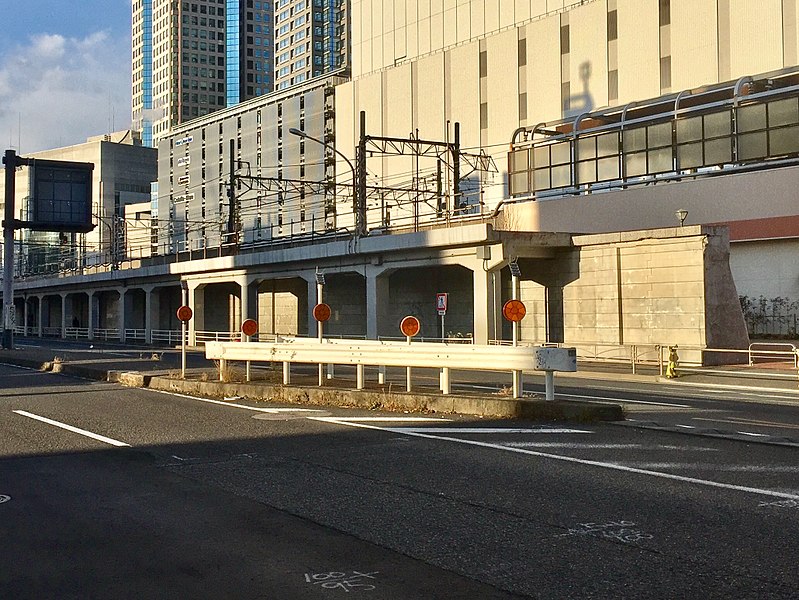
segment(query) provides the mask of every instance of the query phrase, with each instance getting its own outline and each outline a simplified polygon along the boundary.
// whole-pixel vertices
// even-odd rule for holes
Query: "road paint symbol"
[[[0,494],[0,504],[3,503],[7,502],[11,500],[11,497],[7,495],[4,495]]]

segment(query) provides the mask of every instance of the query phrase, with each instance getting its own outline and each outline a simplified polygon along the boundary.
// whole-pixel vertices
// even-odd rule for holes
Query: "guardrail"
[[[227,370],[227,361],[260,362],[283,362],[283,384],[290,384],[290,364],[295,363],[320,364],[320,385],[322,384],[321,365],[330,364],[356,365],[356,389],[364,389],[364,369],[366,365],[384,367],[406,367],[406,391],[412,391],[411,368],[438,368],[440,372],[440,390],[445,394],[451,394],[450,369],[484,371],[512,371],[514,375],[513,397],[521,397],[521,385],[516,386],[516,374],[526,370],[537,370],[546,372],[546,396],[548,400],[554,399],[554,371],[576,371],[576,354],[574,348],[518,347],[465,344],[388,342],[376,340],[316,340],[305,338],[289,338],[273,343],[238,342],[234,343],[208,341],[205,346],[206,358],[219,360],[219,378],[224,381]]]
[[[792,343],[768,342],[756,342],[749,345],[749,366],[755,365],[755,360],[760,358],[768,360],[794,360],[794,368],[799,368],[799,352],[796,345]],[[784,350],[779,350],[779,348],[784,348]]]
[[[94,339],[107,341],[109,340],[120,341],[120,330],[116,328],[96,328],[93,333]]]

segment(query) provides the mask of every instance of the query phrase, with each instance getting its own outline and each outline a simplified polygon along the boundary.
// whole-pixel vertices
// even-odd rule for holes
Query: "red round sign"
[[[184,305],[177,309],[177,316],[178,320],[185,322],[189,321],[193,315],[192,309],[188,306]]]
[[[526,306],[519,300],[509,300],[503,305],[502,313],[505,319],[512,322],[519,322],[526,316]]]
[[[318,303],[313,309],[313,315],[314,319],[320,322],[324,322],[330,319],[331,314],[331,310],[330,306],[324,303]]]
[[[421,327],[420,322],[415,316],[407,316],[401,320],[400,329],[403,334],[408,337],[412,337],[416,336],[419,332]]]
[[[247,319],[241,323],[241,331],[244,335],[248,336],[252,336],[258,333],[258,326],[257,321],[251,319]]]

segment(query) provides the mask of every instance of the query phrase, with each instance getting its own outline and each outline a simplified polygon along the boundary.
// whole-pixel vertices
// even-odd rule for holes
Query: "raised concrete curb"
[[[568,402],[527,399],[500,398],[396,392],[373,390],[355,390],[329,387],[283,386],[283,385],[184,380],[161,377],[151,377],[147,388],[192,395],[216,397],[235,397],[303,405],[353,407],[373,410],[404,411],[424,413],[452,413],[472,415],[535,420],[590,422],[624,420],[623,410],[620,405],[597,404],[586,402]]]
[[[402,411],[424,413],[445,413],[545,421],[597,422],[625,420],[622,406],[575,401],[548,401],[534,398],[515,399],[507,397],[469,395],[468,396],[398,392],[377,390],[359,390],[337,387],[304,386],[263,383],[227,383],[215,381],[184,380],[163,376],[164,371],[152,373],[130,370],[109,369],[92,361],[43,361],[30,357],[5,355],[0,361],[41,371],[48,371],[81,378],[116,383],[127,386],[215,398],[241,397],[255,400],[304,405],[349,407],[373,410]]]

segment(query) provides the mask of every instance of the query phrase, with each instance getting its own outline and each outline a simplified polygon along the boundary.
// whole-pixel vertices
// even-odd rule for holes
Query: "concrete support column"
[[[312,337],[316,335],[317,329],[317,322],[313,315],[313,310],[317,302],[317,287],[315,275],[316,274],[313,273],[303,276],[307,283],[308,287],[307,317],[308,329],[308,337]]]
[[[188,345],[192,346],[196,346],[196,332],[204,330],[204,285],[198,282],[188,281],[188,304],[191,309],[193,314],[192,318],[188,323],[189,327],[188,336]]]
[[[158,329],[158,317],[160,309],[160,297],[156,288],[152,287],[144,287],[145,297],[145,342],[152,345],[152,335],[153,329]]]
[[[389,275],[384,268],[367,267],[365,274],[366,280],[366,339],[377,339],[380,334],[382,324],[384,331],[389,317]]]
[[[491,271],[482,270],[482,260],[473,270],[473,286],[474,344],[487,344],[489,340],[494,337],[495,327],[501,307],[501,287],[498,280],[496,285]]]
[[[118,308],[118,325],[120,342],[124,343],[126,340],[125,332],[127,305],[126,307],[127,288],[119,288],[118,291],[119,295]]]
[[[98,318],[97,304],[99,304],[99,298],[95,296],[95,292],[87,292],[88,300],[88,312],[87,317],[88,321],[87,326],[87,336],[89,340],[94,340],[95,325]]]
[[[251,319],[258,320],[259,311],[258,306],[258,282],[249,276],[236,277],[236,282],[240,288],[240,322],[231,324],[236,331],[240,330],[241,324],[244,320]]]
[[[67,312],[66,308],[67,302],[66,303],[67,293],[60,293],[61,305],[61,337],[63,340],[66,336],[67,318]]]
[[[43,335],[43,312],[44,296],[37,296],[38,300],[37,315],[37,335],[40,339]]]

